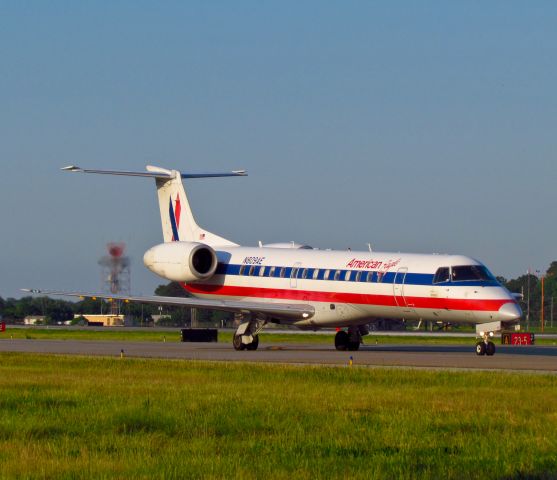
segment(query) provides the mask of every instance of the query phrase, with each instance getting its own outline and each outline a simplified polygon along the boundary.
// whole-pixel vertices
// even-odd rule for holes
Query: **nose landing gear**
[[[496,348],[495,349],[495,344],[491,341],[490,341],[483,340],[476,343],[476,354],[480,356],[486,355],[489,356],[493,356],[495,352]]]
[[[476,344],[476,354],[480,356],[486,355],[489,356],[493,356],[496,350],[495,345],[491,339],[492,337],[493,339],[494,331],[480,330],[477,327],[477,335],[482,338]]]
[[[476,324],[476,332],[477,336],[481,338],[476,344],[476,354],[480,356],[493,356],[496,350],[495,345],[491,339],[493,338],[495,332],[500,332],[503,327],[506,326],[503,322],[497,321],[498,322],[493,322],[481,324]]]

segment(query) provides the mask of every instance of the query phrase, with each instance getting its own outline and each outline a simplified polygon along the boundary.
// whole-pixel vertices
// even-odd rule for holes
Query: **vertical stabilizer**
[[[148,165],[147,170],[153,172],[161,172],[168,173],[168,177],[157,177],[156,182],[161,218],[164,242],[180,241],[197,242],[205,243],[212,246],[234,246],[236,244],[210,232],[200,227],[195,220],[183,185],[181,173],[175,170],[169,171],[149,166]]]

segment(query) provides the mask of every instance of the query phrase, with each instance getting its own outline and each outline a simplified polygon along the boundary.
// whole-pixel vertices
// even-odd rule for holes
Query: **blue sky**
[[[4,222],[0,238],[0,297],[19,296],[20,286],[100,290],[100,271],[97,262],[109,240],[126,241],[132,260],[132,291],[148,295],[161,281],[142,266],[143,251],[162,240],[154,187],[149,180],[63,174],[58,168],[68,164],[102,168],[141,169],[150,163],[193,172],[247,168],[248,178],[191,181],[186,185],[197,220],[205,227],[242,244],[294,240],[325,248],[363,248],[368,241],[378,250],[468,254],[485,262],[494,273],[513,278],[530,268],[544,270],[557,256],[555,245],[557,86],[557,5],[553,2],[312,2],[59,2],[0,2],[0,160],[0,213]]]

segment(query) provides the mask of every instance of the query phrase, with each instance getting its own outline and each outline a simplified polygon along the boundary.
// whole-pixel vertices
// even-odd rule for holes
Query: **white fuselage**
[[[206,280],[183,284],[184,288],[196,297],[229,300],[250,300],[310,304],[316,311],[311,318],[294,322],[297,326],[306,328],[337,327],[361,324],[374,318],[395,318],[476,324],[498,321],[516,321],[522,314],[512,295],[493,278],[481,263],[467,256],[317,250],[300,248],[238,247],[217,248],[218,266],[215,274]],[[484,272],[484,277],[465,278],[471,271]],[[456,277],[463,274],[463,280]]]

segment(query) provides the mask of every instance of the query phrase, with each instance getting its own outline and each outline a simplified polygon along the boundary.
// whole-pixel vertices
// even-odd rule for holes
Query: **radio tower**
[[[125,247],[125,243],[108,243],[107,246],[108,255],[102,256],[98,263],[101,267],[101,279],[103,292],[116,295],[119,294],[130,294],[130,283],[131,279],[130,270],[130,258],[124,255]],[[113,301],[110,308],[110,315],[119,315],[119,302]]]

